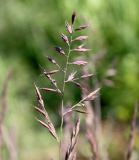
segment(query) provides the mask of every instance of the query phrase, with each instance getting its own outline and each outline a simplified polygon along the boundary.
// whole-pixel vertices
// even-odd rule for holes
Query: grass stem
[[[65,89],[65,84],[67,83],[65,83],[67,75],[69,61],[70,53],[71,53],[71,49],[72,35],[70,37],[70,41],[68,45],[68,53],[66,58],[66,62],[64,72],[63,83],[62,90],[62,94],[61,109],[61,118],[60,133],[60,148],[61,150],[62,140],[63,134],[63,130],[64,116],[63,117],[64,109],[64,97],[65,93],[64,95]]]

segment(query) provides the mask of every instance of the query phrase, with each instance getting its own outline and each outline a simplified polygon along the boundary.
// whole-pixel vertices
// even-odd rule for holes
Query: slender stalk
[[[63,117],[64,109],[64,98],[65,84],[67,83],[65,83],[67,75],[69,60],[69,59],[71,51],[72,36],[71,34],[70,38],[70,41],[68,47],[68,52],[67,56],[66,61],[64,72],[63,82],[62,93],[61,109],[61,119],[60,132],[61,132],[60,135],[60,147],[59,147],[61,150],[61,144],[63,133],[63,129],[64,115]]]
[[[138,110],[138,104],[137,101],[134,107],[133,118],[132,116],[131,127],[130,132],[128,145],[127,152],[125,156],[125,160],[129,160],[132,159],[133,147],[134,147],[135,139],[135,135],[136,123],[138,122],[136,122]]]
[[[61,117],[62,115],[61,120],[61,128],[60,126],[61,131],[61,135],[62,135],[63,121],[63,117],[64,103],[64,95],[65,87],[66,75],[67,77],[68,64],[70,53],[70,45],[69,43],[68,56],[67,54],[66,64],[64,72],[63,84],[62,91],[62,95],[63,93],[62,97],[61,108]]]

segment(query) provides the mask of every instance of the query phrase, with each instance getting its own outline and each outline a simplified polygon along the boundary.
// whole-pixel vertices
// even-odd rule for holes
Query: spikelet
[[[66,27],[66,28],[68,32],[68,33],[72,34],[73,33],[73,29],[71,25],[67,22],[65,23]]]
[[[81,36],[77,37],[71,41],[82,41],[87,39],[89,37],[87,36]]]
[[[73,49],[73,51],[82,52],[86,52],[91,50],[86,48],[82,48],[76,47],[78,48]]]
[[[62,33],[61,36],[61,37],[65,43],[67,43],[69,46],[69,41],[67,36]]]
[[[82,65],[83,65],[83,66],[87,64],[89,62],[87,62],[83,60],[79,60],[75,61],[68,64],[80,65],[78,66]]]
[[[49,61],[57,66],[59,67],[57,68],[60,68],[59,64],[55,61],[57,60],[55,60],[50,56],[46,56]]]
[[[65,55],[65,53],[63,49],[61,47],[57,46],[56,45],[55,49],[59,54],[64,55]]]
[[[79,31],[85,29],[89,27],[89,25],[83,25],[79,26],[79,27],[75,29],[75,31]]]
[[[71,19],[72,25],[73,25],[76,19],[76,12],[73,12]]]
[[[75,75],[77,72],[75,72],[77,71],[73,72],[69,75],[67,80],[64,82],[70,82],[74,79]]]

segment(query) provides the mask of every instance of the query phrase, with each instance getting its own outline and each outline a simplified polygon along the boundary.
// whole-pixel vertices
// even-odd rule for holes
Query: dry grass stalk
[[[86,125],[86,136],[88,141],[90,145],[91,150],[93,155],[92,154],[93,160],[99,160],[98,146],[96,137],[95,132],[96,128],[95,130],[96,127],[94,126],[96,125],[95,122],[95,118],[94,111],[92,107],[92,103],[91,105],[90,101],[85,101],[84,103],[86,107],[86,109],[88,113],[85,117]],[[87,97],[87,96],[89,92],[88,79],[84,79],[82,82],[83,89],[82,90],[82,97]],[[86,74],[88,74],[87,68],[84,68],[83,70],[84,74],[88,75]]]
[[[129,138],[128,146],[127,151],[125,156],[125,160],[130,160],[132,155],[134,143],[135,132],[136,126],[136,122],[138,110],[138,104],[136,103],[134,107],[134,111],[131,123],[131,128]]]
[[[76,152],[73,156],[72,160],[76,160],[77,159],[77,155]]]
[[[75,160],[76,158],[76,146],[78,138],[78,135],[80,127],[80,119],[78,119],[75,125],[75,129],[74,127],[71,135],[71,140],[66,153],[65,160]]]
[[[91,150],[93,154],[92,159],[93,160],[99,160],[98,148],[96,138],[94,133],[92,132],[90,132],[92,131],[88,128],[86,132],[86,136],[90,145]]]
[[[7,105],[7,94],[8,84],[10,80],[12,77],[13,72],[11,71],[10,70],[4,82],[3,88],[1,94],[0,101],[1,99],[0,106],[0,125],[3,123],[6,111]]]
[[[2,127],[3,138],[7,148],[8,148],[9,156],[9,160],[17,160],[17,150],[16,141],[16,137],[15,128],[11,128],[8,132],[8,130],[5,129],[7,128]]]
[[[102,125],[101,116],[101,105],[100,94],[98,91],[98,95],[97,97],[94,101],[94,106],[93,106],[95,114],[95,123],[97,124],[96,127],[95,131],[96,133],[96,138],[98,142],[99,153],[100,159],[107,160],[109,159],[109,157],[107,149],[107,145],[103,140],[102,126],[100,125]],[[94,70],[94,75],[95,75],[93,79],[92,78],[92,83],[94,87],[95,89],[96,87],[96,89],[100,87],[104,84],[103,81],[103,76],[101,80],[98,79],[97,74],[97,69],[102,60],[106,54],[107,53],[105,49],[102,49],[104,50],[100,50],[97,54],[91,56],[90,59],[92,60],[92,64],[91,64]]]
[[[7,108],[7,94],[8,86],[9,82],[12,77],[13,73],[13,71],[9,71],[7,76],[4,82],[3,88],[1,93],[0,100],[0,152],[2,150],[3,140],[2,126],[3,126],[5,116]],[[0,155],[0,159],[2,159],[2,155]]]
[[[88,142],[89,142],[92,153],[93,160],[99,160],[98,146],[96,137],[95,132],[94,116],[94,113],[91,106],[89,104],[87,107],[87,112],[90,113],[86,115],[86,135]]]

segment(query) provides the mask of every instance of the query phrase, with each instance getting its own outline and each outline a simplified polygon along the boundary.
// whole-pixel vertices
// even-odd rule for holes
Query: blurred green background
[[[90,24],[90,28],[82,33],[89,35],[89,39],[87,43],[88,47],[92,49],[88,56],[84,57],[87,59],[94,57],[94,61],[89,62],[90,72],[95,72],[102,88],[100,94],[101,100],[102,116],[105,121],[108,118],[120,121],[126,123],[131,119],[131,115],[135,102],[139,96],[139,87],[138,83],[139,79],[139,30],[138,7],[139,3],[138,0],[70,0],[0,0],[0,89],[2,90],[5,77],[11,68],[14,72],[13,77],[10,83],[8,91],[8,109],[5,124],[7,128],[15,127],[17,137],[18,149],[18,155],[20,160],[28,159],[32,160],[43,159],[54,150],[53,146],[57,149],[57,146],[51,137],[47,136],[47,132],[37,124],[34,117],[36,116],[33,107],[36,104],[35,100],[33,83],[35,82],[39,87],[50,85],[44,78],[40,77],[41,73],[41,69],[40,65],[49,69],[52,68],[51,67],[44,55],[51,55],[61,63],[61,57],[55,53],[53,47],[57,45],[65,46],[60,37],[60,33],[62,32],[66,33],[65,24],[65,20],[69,21],[73,11],[76,11],[78,16],[76,26],[80,24],[88,23]],[[59,100],[57,96],[53,102],[53,95],[46,95],[46,107],[56,125],[59,126],[58,117]],[[68,99],[69,98],[74,101],[79,98],[79,91],[75,89],[75,93],[69,91]],[[56,76],[59,81],[61,76]],[[7,156],[5,152],[3,156]]]

